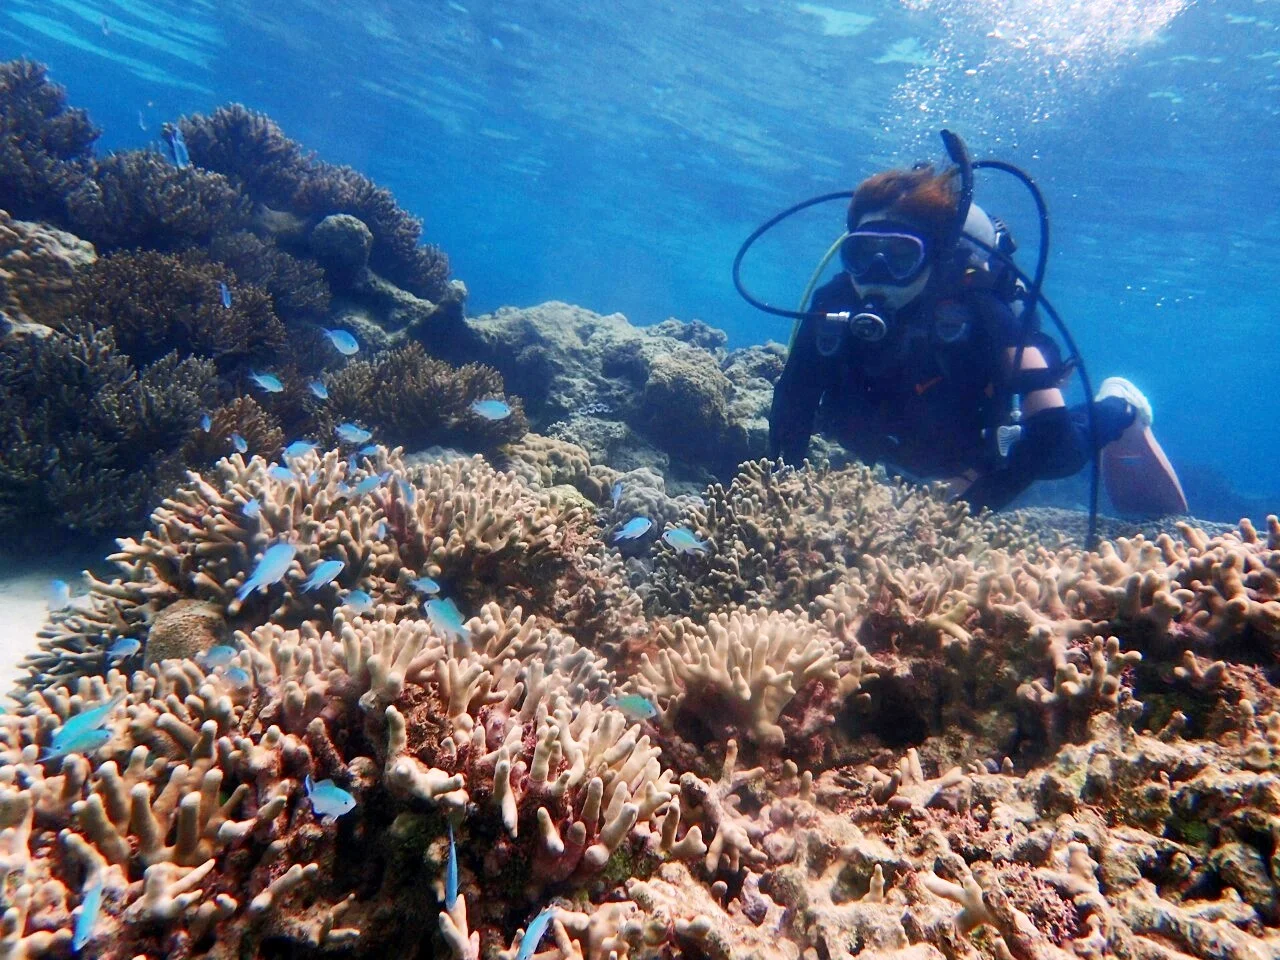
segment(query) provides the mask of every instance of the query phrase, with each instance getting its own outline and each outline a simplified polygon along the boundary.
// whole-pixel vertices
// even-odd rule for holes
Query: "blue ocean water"
[[[606,4],[387,0],[350,4],[302,0],[5,0],[0,7],[0,57],[38,58],[105,130],[104,150],[153,143],[162,122],[234,100],[268,113],[293,137],[332,161],[352,164],[393,190],[401,204],[426,220],[426,238],[444,248],[470,291],[471,312],[558,298],[649,324],[672,315],[722,326],[736,345],[787,338],[787,323],[754,312],[734,294],[728,268],[738,243],[763,218],[811,194],[847,188],[877,169],[940,156],[939,126],[963,133],[974,153],[1020,164],[1042,185],[1054,220],[1048,292],[1070,325],[1097,381],[1114,373],[1135,380],[1154,402],[1157,435],[1181,470],[1217,471],[1238,490],[1279,501],[1280,355],[1275,332],[1279,231],[1280,2],[1270,0],[909,0],[758,3],[619,0]],[[760,245],[746,266],[750,286],[771,301],[793,305],[814,264],[841,228],[843,211],[834,205],[794,219]],[[976,200],[1009,221],[1029,268],[1034,259],[1035,212],[1019,188],[986,175]]]

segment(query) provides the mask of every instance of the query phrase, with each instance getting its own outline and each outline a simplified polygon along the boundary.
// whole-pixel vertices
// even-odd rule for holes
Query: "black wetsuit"
[[[975,508],[1004,506],[1035,480],[1069,476],[1086,464],[1089,451],[1085,409],[1049,408],[1024,419],[1022,435],[1002,463],[990,433],[1004,419],[996,410],[1007,387],[1006,352],[1018,344],[1018,323],[1008,306],[988,290],[959,288],[942,296],[928,294],[896,315],[887,338],[872,344],[847,333],[833,356],[822,356],[817,347],[817,319],[802,320],[784,370],[775,386],[770,418],[770,455],[796,464],[805,456],[815,424],[865,462],[884,462],[920,478],[946,478],[974,469],[980,476],[963,495]],[[809,309],[822,312],[858,311],[860,303],[847,272],[817,290]],[[1134,419],[1134,408],[1115,398],[1096,404],[1101,445],[1116,439]]]

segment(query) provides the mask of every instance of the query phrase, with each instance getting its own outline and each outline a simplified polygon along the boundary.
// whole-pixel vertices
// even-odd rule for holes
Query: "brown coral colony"
[[[9,412],[0,437],[0,522],[9,534],[50,522],[121,533],[107,573],[88,574],[89,594],[51,615],[25,665],[16,707],[0,717],[0,957],[413,957],[742,958],[1257,960],[1280,953],[1280,705],[1274,680],[1280,641],[1280,519],[1214,534],[1195,528],[1112,540],[1091,552],[1053,541],[1016,516],[994,518],[860,465],[782,470],[758,456],[761,391],[780,366],[768,347],[729,352],[706,325],[669,322],[649,331],[557,303],[465,321],[442,253],[419,245],[420,225],[363,175],[310,158],[271,121],[238,105],[180,121],[193,166],[180,169],[150,153],[95,158],[93,129],[33,63],[0,66],[0,312],[0,401]],[[707,435],[707,450],[660,423],[674,403]],[[337,351],[324,331],[340,326],[359,340],[357,357]],[[681,553],[656,535],[687,529],[704,547]],[[616,536],[634,516],[653,520],[653,533],[629,540]],[[479,414],[510,385],[522,391],[498,417]]]

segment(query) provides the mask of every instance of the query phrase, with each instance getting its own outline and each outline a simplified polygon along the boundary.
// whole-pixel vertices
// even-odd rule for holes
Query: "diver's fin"
[[[1139,420],[1126,429],[1119,439],[1107,445],[1101,452],[1101,470],[1105,488],[1116,511],[1123,516],[1155,516],[1187,513],[1188,505],[1176,473],[1151,430]]]

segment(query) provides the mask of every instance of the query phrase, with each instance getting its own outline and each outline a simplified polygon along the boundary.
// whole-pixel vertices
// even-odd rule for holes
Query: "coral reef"
[[[44,336],[12,336],[0,342],[0,405],[6,413],[0,420],[0,526],[11,536],[48,538],[60,529],[98,532],[130,526],[135,518],[144,515],[183,471],[175,454],[216,392],[216,374],[211,363],[170,353],[145,366],[136,365],[117,348],[111,332],[79,321],[71,321]]]
[[[496,421],[487,420],[470,409],[476,401],[504,396],[502,377],[493,369],[479,364],[467,364],[457,368],[428,356],[419,344],[411,343],[367,360],[354,361],[327,377],[328,401],[313,414],[317,437],[331,437],[335,426],[347,420],[376,426],[378,437],[388,444],[418,450],[435,445],[451,445],[473,450],[491,450],[506,442],[519,439],[528,429],[519,401],[511,399],[511,415]]]
[[[62,318],[70,307],[70,298],[79,269],[92,264],[97,257],[93,246],[72,235],[42,224],[15,220],[0,209],[0,338],[17,331],[40,333],[39,325],[48,325]]]
[[[52,616],[14,712],[0,717],[0,861],[12,882],[5,947],[34,956],[65,951],[73,922],[91,910],[87,950],[100,957],[274,957],[288,952],[512,957],[534,935],[545,957],[989,957],[1265,958],[1280,949],[1273,841],[1280,829],[1280,702],[1269,676],[1280,641],[1280,520],[1215,536],[1185,525],[1176,538],[1118,540],[1093,553],[1046,549],[1014,529],[946,507],[931,490],[885,482],[866,470],[745,471],[730,489],[708,489],[702,529],[746,560],[770,514],[783,515],[782,541],[808,547],[795,564],[703,568],[722,553],[659,558],[746,600],[702,601],[702,618],[640,612],[640,599],[588,508],[555,492],[612,479],[579,449],[529,437],[507,451],[518,472],[497,472],[480,457],[414,466],[383,447],[354,465],[336,452],[300,456],[286,481],[259,459],[224,459],[208,477],[193,474],[157,511],[145,536],[121,541],[114,580],[92,579],[87,602]],[[266,547],[293,545],[280,581],[243,591]],[[466,612],[454,625],[421,606],[422,576]],[[107,662],[103,650],[130,635],[145,640],[131,672]],[[304,582],[325,559],[344,561],[334,582],[312,590]],[[39,757],[95,733],[62,761]],[[348,798],[336,812],[320,787]]]
[[[473,318],[446,343],[432,345],[433,351],[454,362],[479,359],[501,371],[509,389],[522,397],[534,429],[584,446],[594,459],[621,470],[649,467],[704,484],[712,474],[730,476],[740,461],[765,454],[771,381],[781,370],[777,345],[726,353],[723,334],[698,322],[684,324],[670,319],[651,328],[635,328],[621,315],[602,316],[568,304],[551,302],[527,309],[504,308],[493,314]]]
[[[234,275],[196,250],[175,254],[142,251],[115,253],[101,258],[77,276],[72,314],[97,326],[111,329],[118,347],[138,362],[147,363],[174,350],[213,360],[224,374],[252,363],[268,366],[285,342],[286,330],[273,311],[271,298],[259,287],[239,283]],[[232,299],[231,307],[224,307],[220,293],[221,283],[226,283]]]
[[[1216,530],[1187,523],[1078,550],[1067,518],[1034,510],[996,518],[861,465],[789,468],[763,460],[769,394],[785,356],[778,344],[733,351],[713,326],[669,320],[648,329],[557,303],[465,320],[442,253],[420,245],[421,225],[363,175],[309,157],[269,119],[237,105],[180,121],[194,163],[180,168],[149,152],[93,157],[95,130],[33,63],[0,66],[0,196],[23,198],[0,215],[0,524],[44,543],[60,529],[121,532],[109,574],[86,573],[89,593],[49,616],[0,724],[0,956],[138,958],[457,957],[953,960],[1253,960],[1280,955],[1280,519]]]
[[[16,218],[62,220],[66,214],[66,200],[89,178],[92,166],[93,146],[99,134],[84,111],[66,106],[65,89],[47,79],[45,66],[22,59],[0,63],[0,206]]]
[[[339,252],[350,241],[333,237],[333,215],[343,215],[360,221],[370,234],[367,255],[369,267],[405,291],[438,302],[448,293],[448,262],[441,250],[419,245],[422,223],[400,208],[390,193],[351,168],[331,165],[307,155],[267,117],[234,103],[207,116],[198,115],[182,120],[180,124],[194,164],[234,179],[253,201],[307,220],[321,233],[310,245],[323,264],[338,268],[334,275],[339,287],[352,285],[351,252]]]

